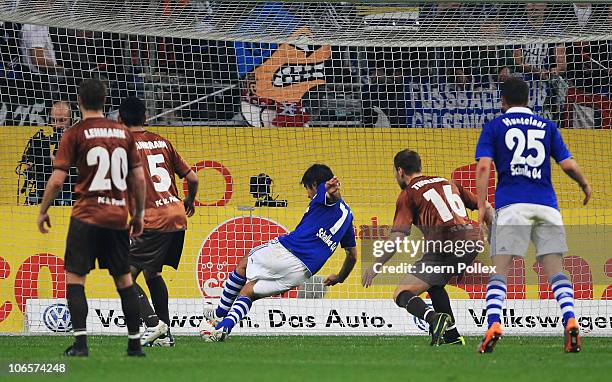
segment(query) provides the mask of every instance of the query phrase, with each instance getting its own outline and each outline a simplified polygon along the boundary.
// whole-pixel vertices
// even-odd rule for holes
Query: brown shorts
[[[112,276],[120,276],[129,273],[128,253],[129,249],[129,233],[127,229],[111,229],[90,224],[84,222],[75,218],[71,218],[66,243],[66,248],[64,262],[65,271],[83,276],[88,274],[90,270],[95,269],[96,259],[100,269],[107,269]]]
[[[459,257],[453,254],[439,253],[425,253],[422,258],[415,262],[415,271],[410,273],[431,286],[443,286],[447,284],[453,276],[459,276],[464,272],[457,272],[459,264],[471,265],[479,252],[471,252]]]
[[[129,251],[129,264],[137,269],[144,270],[151,272],[161,272],[164,265],[168,265],[177,270],[181,257],[184,243],[185,231],[164,232],[153,230],[145,230],[142,235],[131,239]]]

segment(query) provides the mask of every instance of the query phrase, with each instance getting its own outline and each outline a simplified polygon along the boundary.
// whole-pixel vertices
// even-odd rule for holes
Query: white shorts
[[[516,203],[504,207],[498,210],[494,219],[491,237],[491,256],[498,255],[513,255],[525,257],[530,241],[534,243],[536,250],[536,257],[554,253],[565,254],[568,250],[565,231],[561,214],[557,209],[548,206],[526,203]]]
[[[257,281],[254,287],[255,294],[259,297],[265,297],[283,293],[293,288],[301,285],[310,278],[310,272],[303,263],[276,240],[273,240],[268,243],[255,248],[250,252],[246,269],[246,276],[249,281]]]

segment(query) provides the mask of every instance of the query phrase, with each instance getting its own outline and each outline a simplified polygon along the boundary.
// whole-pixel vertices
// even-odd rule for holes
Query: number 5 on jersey
[[[160,192],[167,192],[172,184],[172,181],[169,173],[164,167],[158,166],[166,161],[163,154],[153,154],[147,156],[147,159],[149,168],[149,172],[152,178],[156,175],[159,180],[153,182],[155,191],[159,193]]]

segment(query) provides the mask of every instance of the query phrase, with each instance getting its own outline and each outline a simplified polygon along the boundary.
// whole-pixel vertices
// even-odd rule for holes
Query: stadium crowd
[[[279,122],[278,114],[288,110],[309,115],[283,119],[279,126],[297,126],[302,123],[326,125],[411,127],[406,118],[415,107],[415,84],[425,84],[420,93],[431,93],[433,88],[475,92],[495,91],[500,83],[510,76],[519,75],[545,89],[547,95],[541,108],[563,127],[612,127],[609,75],[612,74],[610,41],[592,41],[557,44],[390,48],[354,47],[332,47],[323,70],[324,85],[311,88],[289,106],[278,107],[286,101],[250,90],[253,84],[249,80],[257,67],[244,62],[263,63],[275,46],[263,44],[240,50],[238,43],[218,41],[125,35],[4,22],[0,26],[0,84],[6,124],[36,124],[14,107],[44,101],[44,109],[48,115],[54,102],[64,100],[76,106],[76,87],[85,78],[94,77],[104,79],[110,91],[108,110],[116,110],[122,98],[137,95],[148,100],[148,107],[157,112],[172,110],[160,122],[179,123],[189,121],[223,124],[264,125],[266,121],[252,121],[246,113],[274,108],[270,123]],[[505,26],[508,30],[535,34],[555,27],[549,19],[564,20],[573,28],[586,30],[611,17],[612,7],[605,5],[528,3],[521,14],[509,5],[481,5],[448,2],[437,5],[423,5],[419,11],[419,28],[425,32],[441,26],[461,36],[476,27],[485,32],[499,27],[501,18],[513,19]],[[174,6],[189,7],[189,1],[183,1]],[[189,108],[180,106],[197,100]],[[199,99],[216,91],[216,96]],[[252,105],[245,110],[245,98]]]

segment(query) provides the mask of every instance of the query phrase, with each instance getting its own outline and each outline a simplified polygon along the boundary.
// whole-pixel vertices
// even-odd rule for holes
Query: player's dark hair
[[[312,187],[316,188],[322,183],[326,182],[334,177],[332,170],[326,165],[322,164],[314,164],[307,169],[304,174],[302,178],[300,183],[306,187]]]
[[[421,159],[418,153],[409,149],[405,149],[397,153],[394,158],[394,167],[397,169],[401,167],[408,176],[415,173],[421,172],[422,168]]]
[[[140,98],[136,97],[128,97],[122,101],[119,109],[119,113],[122,123],[129,127],[137,126],[141,126],[145,123],[146,119],[146,107],[144,103]]]
[[[86,79],[80,84],[79,91],[78,95],[79,95],[81,105],[84,109],[97,111],[99,110],[103,110],[106,96],[106,87],[100,80],[91,78],[90,79]]]
[[[518,106],[527,105],[529,100],[529,87],[526,81],[520,78],[512,77],[503,82],[500,88],[501,90],[501,97],[503,97],[510,106]]]

